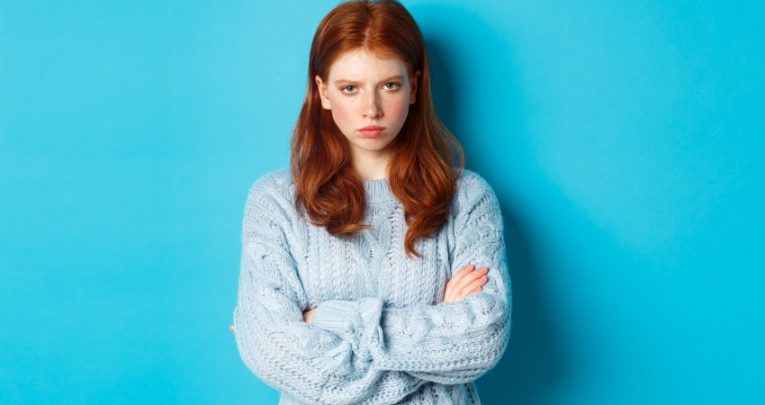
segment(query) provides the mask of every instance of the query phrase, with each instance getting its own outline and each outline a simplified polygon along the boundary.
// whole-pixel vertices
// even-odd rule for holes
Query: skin
[[[410,105],[416,102],[417,83],[420,75],[419,70],[410,77],[406,64],[398,57],[382,58],[364,49],[356,49],[343,54],[331,65],[326,81],[317,75],[315,79],[319,89],[323,109],[331,110],[334,121],[349,143],[353,167],[363,179],[387,179],[387,169],[392,155],[389,147],[400,131],[406,119]],[[468,296],[480,292],[488,280],[488,267],[476,269],[471,263],[454,274],[446,284],[443,303],[454,304]],[[384,127],[382,134],[374,138],[364,137],[359,129],[370,125]],[[306,323],[311,323],[315,309],[303,312],[303,318]],[[235,331],[234,326],[230,325],[231,332]]]
[[[382,58],[361,48],[341,54],[330,67],[326,79],[316,75],[315,80],[320,93],[322,108],[331,111],[335,123],[347,140],[350,146],[352,166],[363,179],[382,179],[387,177],[387,168],[392,156],[390,145],[398,135],[407,118],[410,105],[415,103],[419,71],[410,76],[408,66],[399,57],[390,57]],[[358,130],[371,125],[384,127],[382,134],[374,138],[366,137]]]

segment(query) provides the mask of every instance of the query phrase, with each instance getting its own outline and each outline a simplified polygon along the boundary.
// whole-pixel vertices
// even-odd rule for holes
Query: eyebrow
[[[403,80],[403,76],[399,75],[395,75],[387,78],[379,82],[380,83],[385,83],[396,80],[402,81]],[[345,79],[339,79],[334,82],[336,85],[342,83],[358,83],[357,81]]]

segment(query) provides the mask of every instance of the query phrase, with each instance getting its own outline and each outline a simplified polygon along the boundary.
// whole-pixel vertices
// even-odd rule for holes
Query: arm
[[[467,297],[455,304],[417,305],[395,308],[385,307],[381,300],[372,298],[355,301],[329,301],[321,303],[314,314],[313,321],[315,325],[337,334],[353,344],[354,350],[360,355],[370,357],[378,369],[404,371],[419,378],[445,384],[455,384],[474,380],[495,365],[502,356],[509,338],[511,300],[501,216],[496,198],[490,187],[480,178],[476,176],[467,179],[466,189],[458,199],[454,227],[455,249],[452,256],[452,273],[461,265],[472,263],[479,267],[489,267],[488,282],[481,292]]]
[[[290,228],[289,220],[274,201],[275,197],[259,190],[260,186],[256,184],[248,198],[243,228],[243,245],[238,300],[234,314],[235,333],[238,349],[245,364],[266,383],[306,403],[329,404],[359,404],[394,403],[415,390],[426,381],[399,371],[386,371],[375,367],[368,356],[361,356],[354,352],[351,344],[334,334],[303,322],[302,312],[306,305],[306,297],[296,273],[294,261],[288,249],[285,231]]]

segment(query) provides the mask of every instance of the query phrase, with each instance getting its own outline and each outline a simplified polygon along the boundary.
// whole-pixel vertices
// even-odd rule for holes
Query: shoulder
[[[266,173],[252,183],[250,190],[252,192],[270,192],[268,191],[278,192],[287,190],[292,183],[291,174],[289,168],[281,168]]]
[[[294,215],[294,201],[295,189],[289,168],[282,168],[265,173],[251,184],[249,190],[245,209],[246,211],[259,210],[265,210],[277,214],[292,216]]]
[[[473,191],[490,192],[492,191],[491,187],[485,179],[477,173],[471,170],[467,169],[463,169],[463,170],[457,181],[458,192]]]
[[[452,203],[451,220],[458,238],[467,238],[474,242],[488,238],[500,238],[503,231],[503,222],[500,205],[492,188],[484,178],[475,172],[464,170],[462,174],[458,179],[458,188]]]
[[[453,208],[458,212],[463,211],[479,204],[487,204],[493,207],[497,205],[496,197],[492,188],[486,180],[476,172],[466,169],[464,169],[457,181],[457,188],[453,202]]]
[[[294,186],[289,168],[282,168],[265,173],[251,184],[248,195],[248,202],[253,199],[258,198],[266,198],[289,199],[294,192]]]

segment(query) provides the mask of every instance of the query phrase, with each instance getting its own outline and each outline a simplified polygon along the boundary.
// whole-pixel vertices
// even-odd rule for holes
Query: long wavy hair
[[[409,113],[400,133],[391,143],[392,159],[388,167],[388,180],[392,192],[403,206],[408,229],[403,243],[406,254],[420,256],[414,245],[418,239],[430,237],[437,233],[447,220],[457,181],[464,167],[464,152],[459,142],[438,118],[432,101],[430,72],[423,37],[415,21],[406,9],[396,1],[354,1],[341,4],[326,15],[317,28],[310,51],[307,93],[293,133],[291,149],[291,171],[297,194],[295,202],[298,212],[305,211],[314,225],[325,227],[330,234],[337,236],[351,236],[369,226],[363,222],[366,195],[362,180],[352,167],[348,142],[334,122],[330,110],[322,109],[318,85],[314,79],[316,75],[327,81],[331,64],[346,51],[365,49],[381,57],[398,57],[406,64],[410,79],[420,72],[415,104],[409,105]]]

